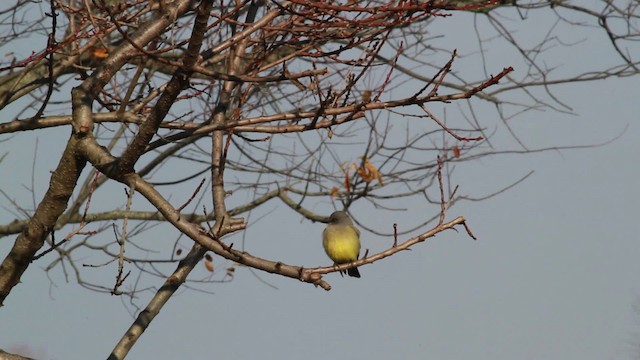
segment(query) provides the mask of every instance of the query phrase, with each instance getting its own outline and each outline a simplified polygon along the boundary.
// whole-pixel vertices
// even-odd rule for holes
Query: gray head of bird
[[[330,215],[329,219],[329,223],[333,224],[340,223],[352,224],[352,221],[345,211],[335,211]]]

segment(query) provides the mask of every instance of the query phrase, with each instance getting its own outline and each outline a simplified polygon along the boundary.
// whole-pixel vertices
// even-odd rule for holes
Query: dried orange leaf
[[[93,56],[97,58],[103,59],[108,57],[109,55],[106,49],[102,48],[98,48],[93,51]]]
[[[374,180],[378,180],[379,183],[382,184],[382,176],[375,166],[367,160],[365,160],[361,167],[357,169],[358,175],[366,182],[371,182]]]
[[[370,173],[365,170],[367,169],[359,168],[358,171],[357,170],[359,176],[366,182],[371,182],[372,178]]]
[[[452,149],[454,157],[459,159],[461,152],[458,146],[456,144]]]
[[[214,266],[213,261],[205,260],[204,265],[206,269],[210,272],[213,272],[214,270]]]

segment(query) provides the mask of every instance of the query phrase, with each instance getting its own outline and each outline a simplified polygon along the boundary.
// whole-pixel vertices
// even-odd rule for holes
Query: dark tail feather
[[[355,267],[347,269],[347,274],[352,277],[360,278],[361,277],[359,272],[357,268]]]

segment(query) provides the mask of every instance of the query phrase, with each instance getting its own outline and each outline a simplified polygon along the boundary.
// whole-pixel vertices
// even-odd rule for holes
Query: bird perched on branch
[[[345,211],[336,211],[329,216],[329,223],[323,232],[323,246],[327,255],[333,260],[335,264],[340,264],[349,263],[357,260],[360,252],[360,231],[354,226],[352,221]],[[347,269],[347,274],[352,277],[360,278],[360,273],[356,267]]]

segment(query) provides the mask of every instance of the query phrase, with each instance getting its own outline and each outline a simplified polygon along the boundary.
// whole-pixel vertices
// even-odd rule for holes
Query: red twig
[[[378,91],[374,99],[377,102],[389,82],[390,82],[391,76],[395,68],[395,66],[399,57],[402,52],[404,43],[401,41],[398,49],[391,65],[391,67],[387,75],[385,80]],[[388,35],[388,32],[385,38],[385,40]]]
[[[200,190],[203,185],[205,181],[205,179],[203,178],[200,183],[192,194],[192,195],[183,205],[178,208],[177,209],[178,212],[182,211],[195,197]]]
[[[500,78],[501,79],[509,73],[515,70],[511,66],[502,70],[499,74],[495,76],[491,76],[491,78],[478,86],[471,89],[465,92],[465,97],[469,98],[488,87],[499,83]]]
[[[458,135],[455,133],[450,129],[430,111],[426,105],[422,104],[420,104],[421,108],[424,110],[428,117],[432,119],[434,121],[444,130],[452,136],[457,139],[457,140],[466,142],[471,141],[480,141],[484,139],[482,136],[480,136],[473,138],[465,137]]]

